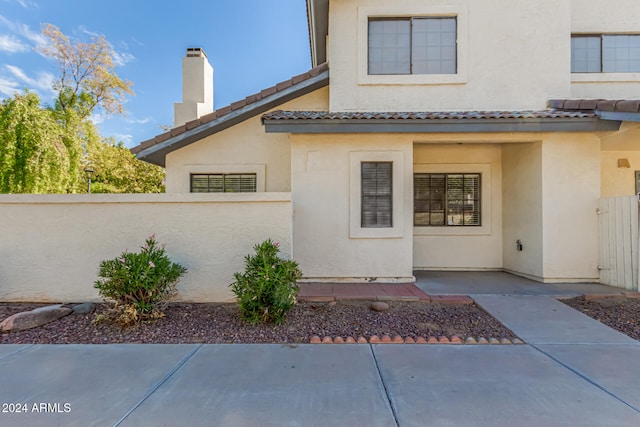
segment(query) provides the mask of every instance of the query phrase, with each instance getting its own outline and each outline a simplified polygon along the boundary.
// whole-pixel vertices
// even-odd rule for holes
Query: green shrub
[[[107,300],[114,302],[117,313],[115,317],[124,326],[143,320],[161,317],[164,306],[176,293],[176,285],[179,279],[186,271],[184,267],[171,261],[165,252],[164,246],[158,246],[154,235],[146,239],[144,247],[138,253],[125,251],[117,258],[100,262],[98,275],[101,279],[95,282],[94,287],[98,289],[101,296]]]
[[[255,254],[245,256],[245,273],[234,273],[235,281],[230,286],[236,297],[242,318],[252,324],[263,322],[273,322],[277,324],[282,322],[288,310],[296,304],[296,299],[299,289],[296,281],[303,276],[294,260],[285,260],[278,257],[279,245],[269,239],[254,246]]]

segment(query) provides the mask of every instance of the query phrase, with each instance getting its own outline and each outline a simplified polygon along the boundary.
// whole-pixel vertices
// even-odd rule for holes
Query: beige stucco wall
[[[233,296],[228,287],[233,280],[233,273],[244,269],[244,256],[252,252],[253,245],[267,238],[279,241],[282,254],[291,255],[291,201],[289,192],[253,194],[120,195],[0,195],[0,260],[0,301],[79,302],[100,298],[93,287],[100,261],[114,258],[126,249],[134,251],[144,244],[144,239],[155,233],[158,241],[164,244],[171,259],[184,265],[189,270],[178,285],[178,299],[184,301],[231,301]]]
[[[258,191],[277,192],[290,192],[290,145],[288,135],[279,133],[265,133],[261,120],[262,113],[243,122],[171,153],[166,158],[166,193],[188,193],[190,189],[190,173],[256,173],[258,180]],[[327,110],[329,89],[325,87],[277,107],[284,110]]]
[[[294,256],[307,276],[313,280],[371,280],[388,281],[412,279],[412,192],[412,158],[413,146],[411,137],[392,135],[292,135],[292,195],[294,214]],[[360,229],[359,224],[359,199],[356,193],[359,188],[359,161],[394,161],[394,229]]]
[[[640,32],[640,3],[636,0],[571,0],[571,32],[586,34],[611,33],[627,33],[636,34]],[[640,73],[590,73],[586,74],[572,74],[571,97],[578,98],[635,99],[640,96]]]
[[[604,135],[601,139],[601,197],[608,197],[627,196],[636,194],[635,183],[635,172],[640,170],[640,123],[624,122],[619,132]],[[624,167],[625,160],[628,161],[628,167]],[[619,159],[623,164],[619,165]]]
[[[503,196],[502,200],[503,244],[503,268],[508,271],[540,280],[543,278],[543,215],[542,200],[543,196],[542,181],[542,141],[528,143],[504,144],[502,152],[503,170],[502,177]],[[522,252],[517,250],[516,243],[519,239],[523,246]]]
[[[456,270],[467,269],[502,269],[502,163],[501,144],[432,144],[424,142],[414,145],[414,172],[443,173],[465,172],[470,173],[481,172],[482,227],[414,227],[414,250],[413,259],[414,267],[418,269],[452,269]]]
[[[570,93],[570,45],[571,5],[568,0],[540,0],[533,2],[526,0],[482,0],[478,1],[458,0],[407,0],[400,2],[391,2],[384,0],[332,0],[330,4],[329,59],[331,70],[331,111],[412,111],[518,109],[532,109],[545,108],[548,99],[568,97]],[[372,16],[458,16],[458,74],[453,75],[367,76],[367,19]]]
[[[597,281],[599,277],[598,268],[598,219],[596,211],[600,192],[600,139],[594,134],[546,134],[542,147],[543,183],[543,237],[544,241],[543,256],[545,281]]]

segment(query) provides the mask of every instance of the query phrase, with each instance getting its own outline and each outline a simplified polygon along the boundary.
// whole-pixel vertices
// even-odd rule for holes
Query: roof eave
[[[315,67],[327,61],[326,42],[326,38],[328,34],[328,20],[329,0],[307,0],[307,14],[309,33],[312,67]]]
[[[142,150],[136,153],[137,158],[156,165],[164,167],[166,155],[173,151],[228,128],[234,125],[272,109],[284,103],[319,89],[329,84],[329,71],[325,70],[321,73],[302,82],[285,89],[218,118]]]
[[[595,113],[603,120],[619,121],[636,122],[640,122],[640,113],[626,112],[616,112],[604,111],[596,110]]]
[[[495,119],[429,119],[421,120],[413,119],[409,120],[387,119],[360,120],[336,119],[309,119],[281,120],[262,119],[267,133],[274,133],[334,134],[339,133],[494,133],[517,132],[581,132],[614,131],[619,129],[621,122],[614,120],[601,120],[596,117],[582,118],[549,118]]]

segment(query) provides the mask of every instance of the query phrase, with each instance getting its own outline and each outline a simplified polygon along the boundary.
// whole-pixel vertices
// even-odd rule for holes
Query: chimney
[[[199,48],[187,48],[186,55],[182,60],[182,103],[174,103],[174,126],[176,127],[198,118],[213,111],[213,68],[209,63],[206,55],[203,49]]]

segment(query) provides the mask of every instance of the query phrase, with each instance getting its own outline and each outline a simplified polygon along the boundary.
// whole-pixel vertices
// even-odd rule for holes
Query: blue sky
[[[214,108],[219,108],[308,70],[311,66],[306,19],[305,0],[232,0],[157,2],[132,0],[0,0],[0,100],[26,88],[38,93],[44,101],[50,103],[52,99],[51,83],[57,72],[55,64],[34,51],[34,47],[44,42],[39,32],[43,23],[53,23],[72,39],[87,41],[95,34],[104,35],[116,51],[118,66],[115,70],[121,78],[132,81],[136,95],[128,98],[125,108],[128,113],[125,117],[96,115],[95,119],[103,136],[111,136],[131,147],[162,132],[160,126],[173,124],[173,102],[181,102],[181,61],[187,47],[203,47],[214,69]]]

